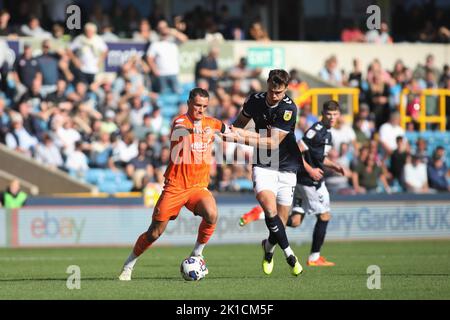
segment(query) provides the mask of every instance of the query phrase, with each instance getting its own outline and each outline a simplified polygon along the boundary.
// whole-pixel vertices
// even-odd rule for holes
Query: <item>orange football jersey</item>
[[[224,126],[221,120],[210,117],[205,117],[201,120],[197,121],[193,120],[186,114],[176,118],[173,123],[171,133],[170,162],[164,175],[166,179],[166,185],[178,188],[207,187],[210,180],[210,171],[212,160],[212,144],[214,140],[214,132],[221,131]]]

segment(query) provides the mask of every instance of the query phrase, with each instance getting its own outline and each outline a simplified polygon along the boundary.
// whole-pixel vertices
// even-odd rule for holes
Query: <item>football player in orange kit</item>
[[[171,159],[165,174],[165,182],[164,189],[153,211],[152,222],[148,230],[139,236],[131,253],[125,262],[119,280],[129,281],[135,264],[139,256],[147,249],[161,236],[170,220],[176,219],[182,207],[185,206],[196,215],[201,216],[202,220],[199,227],[197,241],[190,256],[202,256],[203,249],[215,230],[218,214],[215,199],[207,188],[210,180],[210,168],[212,157],[212,143],[216,132],[224,133],[228,129],[222,121],[205,115],[209,100],[208,91],[195,87],[189,94],[187,113],[176,118],[173,123],[171,135]]]

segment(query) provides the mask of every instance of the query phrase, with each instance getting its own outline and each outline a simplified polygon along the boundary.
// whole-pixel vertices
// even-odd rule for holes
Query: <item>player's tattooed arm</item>
[[[244,114],[244,111],[241,111],[238,116],[236,120],[234,121],[233,126],[233,127],[238,128],[243,128],[247,125],[251,118],[251,117],[248,116]]]
[[[270,136],[266,137],[252,131],[246,130],[232,126],[229,133],[222,134],[222,138],[226,141],[238,143],[266,149],[277,149],[279,145],[287,135],[287,132],[282,131],[274,129],[271,130]]]
[[[340,165],[332,161],[327,157],[325,157],[324,160],[324,165],[329,168],[333,170],[339,174],[346,176],[346,170]]]

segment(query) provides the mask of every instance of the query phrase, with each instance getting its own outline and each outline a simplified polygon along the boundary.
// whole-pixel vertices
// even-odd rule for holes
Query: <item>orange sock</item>
[[[203,219],[199,227],[197,241],[198,243],[205,244],[207,243],[214,232],[216,225],[217,224],[210,224],[208,223]]]
[[[149,242],[147,239],[146,232],[145,232],[139,236],[136,242],[134,247],[133,252],[136,256],[139,256],[146,250],[151,246],[152,242]]]

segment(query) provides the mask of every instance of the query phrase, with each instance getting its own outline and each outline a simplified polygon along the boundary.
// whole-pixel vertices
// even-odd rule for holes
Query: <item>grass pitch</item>
[[[204,251],[210,274],[201,282],[185,282],[179,274],[179,266],[182,260],[190,251],[192,247],[153,247],[146,252],[136,264],[132,282],[119,282],[117,278],[123,262],[130,252],[130,248],[20,249],[0,249],[0,299],[150,299],[154,300],[191,299],[245,299],[270,300],[283,299],[450,299],[450,240],[429,240],[424,241],[366,242],[330,242],[325,244],[323,254],[331,261],[337,262],[335,267],[323,268],[307,267],[305,262],[310,245],[292,246],[304,267],[304,273],[297,278],[291,275],[280,249],[276,250],[274,273],[268,277],[261,272],[262,251],[259,245],[210,245]],[[81,270],[81,290],[67,290],[66,281],[69,276],[66,272],[69,265],[78,265]],[[367,267],[375,264],[381,268],[381,289],[368,290],[367,285]]]

